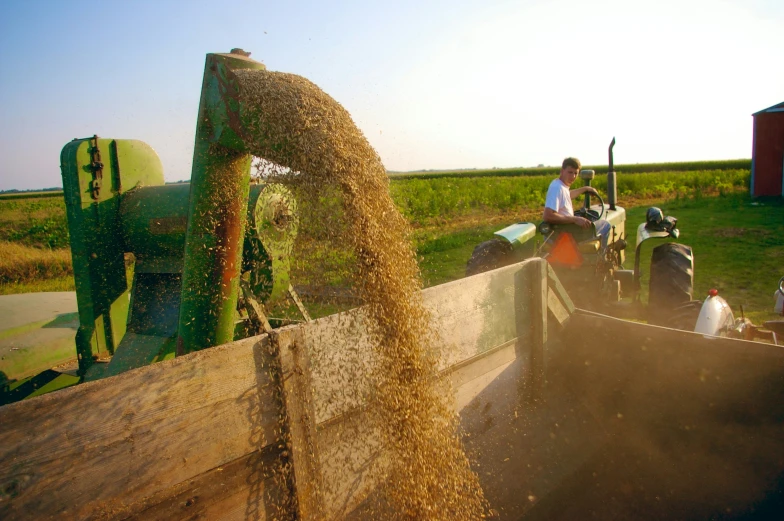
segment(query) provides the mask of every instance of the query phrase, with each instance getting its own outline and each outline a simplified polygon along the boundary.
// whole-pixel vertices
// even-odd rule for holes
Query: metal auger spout
[[[252,157],[238,134],[241,130],[239,92],[234,70],[245,69],[265,70],[264,64],[248,58],[249,53],[234,48],[230,54],[208,54],[206,59],[196,133],[186,236],[177,346],[178,355],[229,342],[233,339],[235,314],[239,292],[239,281]]]

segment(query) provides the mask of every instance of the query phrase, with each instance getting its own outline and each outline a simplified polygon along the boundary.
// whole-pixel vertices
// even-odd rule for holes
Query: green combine
[[[18,401],[38,392],[101,378],[208,347],[251,336],[281,323],[267,317],[266,307],[288,298],[295,303],[305,321],[310,318],[289,282],[289,260],[298,226],[296,202],[289,191],[279,184],[250,184],[251,155],[241,147],[228,122],[236,108],[227,79],[227,70],[265,67],[238,49],[229,54],[208,54],[197,128],[191,183],[165,184],[161,161],[155,151],[143,141],[92,137],[74,140],[64,146],[60,160],[72,253],[79,321],[75,341],[76,351],[60,349],[54,364],[49,352],[40,365],[25,352],[11,352],[0,361],[0,369],[5,375],[0,404]],[[31,368],[55,365],[76,357],[79,366],[64,365],[30,375]],[[133,272],[130,284],[126,273]]]

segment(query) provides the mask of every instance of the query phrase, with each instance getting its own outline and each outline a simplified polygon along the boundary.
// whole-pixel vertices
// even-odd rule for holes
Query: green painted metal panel
[[[536,226],[532,223],[524,222],[526,223],[515,223],[499,231],[495,232],[495,235],[502,237],[512,244],[522,244],[535,237],[537,231]]]
[[[76,338],[77,353],[82,376],[95,359],[109,356],[115,351],[126,331],[129,296],[125,273],[124,246],[120,236],[119,213],[121,194],[136,187],[163,184],[163,171],[159,158],[152,148],[140,141],[86,138],[74,140],[66,145],[61,152],[61,172],[63,180],[63,191],[69,228],[80,325]]]
[[[140,265],[155,259],[172,257],[182,258],[184,252],[190,184],[185,183],[172,185],[140,187],[126,194],[120,204],[121,225],[123,236],[128,251],[132,251]]]

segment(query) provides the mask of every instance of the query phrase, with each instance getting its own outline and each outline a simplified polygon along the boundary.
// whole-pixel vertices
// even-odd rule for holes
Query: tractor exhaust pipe
[[[608,150],[609,160],[609,166],[607,178],[608,205],[610,210],[616,210],[617,192],[617,175],[614,170],[613,153],[613,148],[616,142],[615,137],[613,137]]]

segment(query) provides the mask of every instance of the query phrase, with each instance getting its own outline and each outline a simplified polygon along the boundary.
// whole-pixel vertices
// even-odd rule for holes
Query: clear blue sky
[[[60,186],[59,151],[72,138],[98,134],[104,137],[141,139],[151,144],[162,158],[167,180],[189,179],[199,92],[205,54],[242,47],[273,70],[297,73],[313,81],[347,108],[390,170],[556,165],[569,154],[589,163],[604,163],[608,141],[617,135],[617,163],[751,157],[752,112],[784,101],[784,3],[780,0],[634,0],[424,1],[267,2],[263,1],[38,1],[4,0],[0,2],[0,189]]]

